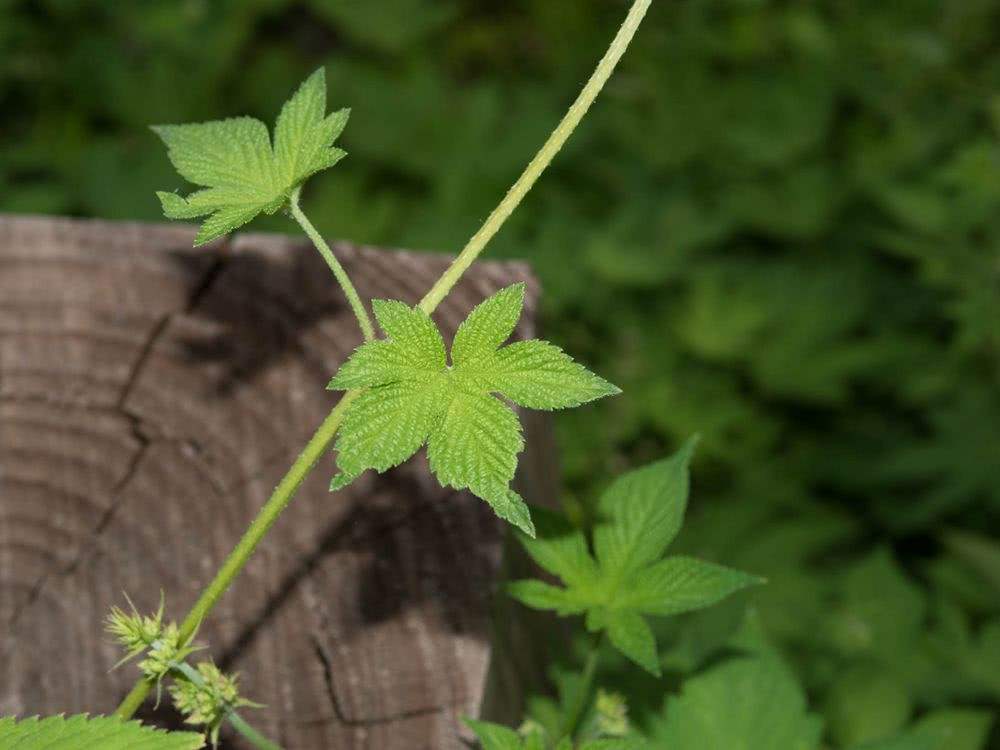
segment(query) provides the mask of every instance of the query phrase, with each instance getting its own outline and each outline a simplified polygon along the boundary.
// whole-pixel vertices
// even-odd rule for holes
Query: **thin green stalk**
[[[635,0],[622,26],[591,78],[556,129],[494,211],[420,303],[420,308],[431,314],[496,233],[537,180],[587,111],[627,47],[652,0]],[[291,500],[310,469],[329,448],[351,402],[359,395],[361,391],[348,391],[319,428],[259,513],[180,626],[182,642],[189,640],[202,621],[247,562],[260,540]],[[117,708],[116,715],[130,719],[151,689],[153,684],[141,679]],[[321,251],[326,244],[299,209],[297,218]],[[341,268],[334,257],[330,268]],[[297,209],[297,200],[293,200],[293,216]]]
[[[227,716],[227,720],[233,728],[255,747],[261,750],[283,750],[280,746],[270,741],[255,729],[235,711],[231,711]]]
[[[587,704],[587,700],[590,694],[598,662],[603,633],[599,632],[594,636],[581,678],[581,682],[570,709],[564,718],[559,735],[556,740],[556,745],[566,737],[572,738],[578,728]]]
[[[650,5],[651,0],[635,0],[626,18],[601,61],[564,117],[512,187],[444,273],[420,302],[420,308],[429,313],[437,307],[502,226],[537,181],[583,118],[607,81],[626,50]]]
[[[345,394],[320,426],[274,491],[271,496],[210,583],[202,593],[180,626],[180,643],[188,643],[205,617],[245,565],[259,542],[277,519],[319,458],[327,451],[351,403],[361,392],[352,391]],[[145,680],[139,680],[117,709],[116,714],[124,718],[130,718],[140,706],[152,687],[152,683]]]
[[[244,737],[252,745],[260,750],[283,750],[280,746],[269,740],[256,730],[234,710],[226,712],[226,719],[236,731]],[[199,672],[185,662],[175,663],[173,668],[191,682],[200,687],[204,687],[204,681]]]
[[[365,340],[370,342],[374,337],[374,328],[370,317],[357,291],[345,270],[329,246],[302,211],[299,202],[301,188],[299,187],[292,191],[289,202],[291,214],[312,242],[330,268],[343,291],[356,318]]]

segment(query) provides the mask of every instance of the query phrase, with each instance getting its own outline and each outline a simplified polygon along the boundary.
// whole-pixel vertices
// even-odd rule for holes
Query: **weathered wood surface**
[[[302,240],[247,232],[204,249],[191,250],[194,229],[184,226],[0,216],[0,713],[110,712],[137,675],[132,666],[109,671],[120,655],[102,632],[102,619],[126,590],[142,610],[154,610],[162,587],[170,615],[180,619],[337,396],[323,389],[332,372],[360,340],[356,325],[323,263]],[[488,608],[500,562],[502,527],[481,501],[436,487],[421,456],[384,477],[365,476],[345,493],[327,493],[332,459],[317,469],[198,635],[221,666],[240,672],[245,694],[268,707],[251,713],[253,722],[289,748],[440,750],[463,747],[458,717],[478,711],[490,654]],[[365,298],[389,296],[415,302],[446,266],[446,258],[338,244],[335,248]],[[521,335],[528,334],[538,291],[524,265],[489,263],[476,266],[435,316],[451,332],[476,301],[513,280],[526,279],[530,289]],[[534,485],[552,480],[537,452],[525,457]],[[531,419],[527,441],[537,449],[547,441],[543,423]],[[159,719],[176,721],[161,705]]]

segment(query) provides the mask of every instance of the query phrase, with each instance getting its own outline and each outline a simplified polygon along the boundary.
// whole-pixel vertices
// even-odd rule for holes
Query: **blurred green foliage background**
[[[543,282],[545,334],[625,390],[624,396],[558,417],[569,509],[585,522],[589,500],[616,471],[663,455],[694,431],[702,434],[691,521],[681,540],[689,550],[770,577],[771,584],[750,596],[769,635],[791,656],[815,706],[826,714],[829,746],[848,747],[890,733],[927,709],[954,704],[992,707],[1000,698],[1000,548],[994,540],[1000,512],[1000,8],[999,0],[659,0],[594,112],[491,249],[491,255],[529,259]],[[309,185],[305,207],[325,234],[375,244],[455,252],[495,203],[574,97],[626,10],[624,0],[149,0],[137,4],[86,0],[0,1],[0,210],[158,220],[154,189],[182,188],[148,125],[252,114],[270,123],[282,102],[311,69],[326,64],[332,106],[352,106],[353,118],[341,142],[351,157]],[[731,606],[664,626],[674,642],[663,660],[678,676],[697,669],[717,651],[738,619]],[[663,686],[619,679],[640,725],[662,706]],[[275,216],[265,228],[291,232],[290,222]]]

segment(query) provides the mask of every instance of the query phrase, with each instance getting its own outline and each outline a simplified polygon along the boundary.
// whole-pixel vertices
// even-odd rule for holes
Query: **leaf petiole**
[[[331,249],[301,209],[299,202],[301,185],[292,191],[289,200],[290,211],[292,216],[310,239],[333,273],[335,278],[342,289],[356,318],[365,340],[370,342],[374,337],[374,328],[370,317],[357,291],[345,270]]]

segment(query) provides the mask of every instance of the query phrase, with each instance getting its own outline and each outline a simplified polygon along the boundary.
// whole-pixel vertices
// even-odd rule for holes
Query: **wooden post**
[[[327,269],[304,240],[248,232],[201,249],[191,249],[192,227],[0,215],[0,714],[110,712],[138,674],[131,664],[110,672],[120,653],[102,632],[104,615],[128,593],[142,612],[156,610],[162,588],[169,617],[180,619],[337,397],[323,387],[339,364],[361,340],[356,325]],[[422,455],[383,477],[366,475],[347,491],[329,495],[332,459],[320,465],[198,635],[220,667],[240,672],[243,692],[267,708],[246,713],[255,725],[290,749],[445,750],[463,748],[458,716],[478,714],[490,655],[488,609],[500,563],[503,527],[482,501],[437,487]],[[392,297],[415,303],[448,263],[445,257],[341,245],[334,247],[365,298]],[[448,336],[478,300],[516,279],[529,281],[526,313],[517,335],[531,335],[538,289],[526,266],[514,263],[482,263],[473,269],[435,315]],[[552,475],[538,468],[550,451],[544,421],[529,419],[521,489],[533,503],[548,499]],[[163,701],[157,718],[172,722]]]

